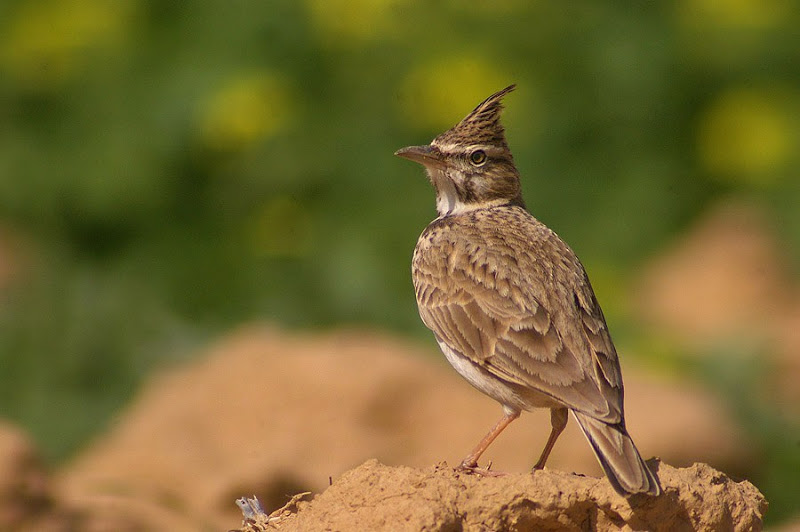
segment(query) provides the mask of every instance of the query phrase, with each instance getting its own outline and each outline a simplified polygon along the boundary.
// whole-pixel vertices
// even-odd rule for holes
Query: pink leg
[[[520,411],[511,411],[506,413],[472,451],[472,452],[463,459],[460,465],[457,469],[464,470],[475,470],[479,458],[503,430],[512,422],[520,416]]]
[[[533,467],[534,470],[543,469],[548,458],[554,446],[557,439],[566,426],[568,419],[568,409],[564,408],[553,408],[551,411],[551,422],[552,430],[547,442],[538,461]]]

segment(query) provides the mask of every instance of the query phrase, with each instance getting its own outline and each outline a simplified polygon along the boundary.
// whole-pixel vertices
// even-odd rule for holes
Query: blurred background
[[[435,214],[433,193],[420,167],[391,156],[401,146],[424,143],[462,118],[484,97],[514,82],[519,88],[506,99],[505,123],[530,210],[571,244],[586,265],[623,356],[664,375],[694,380],[718,395],[749,437],[758,460],[746,473],[770,501],[769,523],[778,524],[800,511],[800,398],[796,378],[800,378],[800,10],[793,0],[681,0],[658,2],[490,2],[386,0],[187,1],[121,0],[6,0],[0,4],[0,416],[24,426],[54,466],[68,459],[108,425],[153,370],[190,358],[212,339],[244,322],[265,321],[298,331],[358,325],[430,340],[418,317],[410,280],[410,258],[417,236]]]

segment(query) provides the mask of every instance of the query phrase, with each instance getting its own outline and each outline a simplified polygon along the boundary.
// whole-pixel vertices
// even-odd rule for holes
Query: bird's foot
[[[490,477],[495,477],[506,476],[508,473],[491,470],[491,463],[485,468],[479,467],[476,462],[472,462],[465,460],[455,468],[455,472],[461,472]]]

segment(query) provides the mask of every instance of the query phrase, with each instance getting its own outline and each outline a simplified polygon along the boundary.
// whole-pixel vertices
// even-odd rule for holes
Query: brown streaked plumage
[[[581,427],[613,487],[623,496],[637,493],[660,494],[658,479],[647,467],[626,430],[623,409],[623,385],[617,355],[604,318],[582,265],[572,250],[557,235],[527,212],[521,194],[520,180],[500,122],[501,98],[514,89],[513,85],[487,98],[456,126],[436,137],[429,145],[404,148],[395,154],[423,164],[436,191],[438,217],[424,230],[417,243],[411,267],[421,319],[432,330],[449,363],[474,386],[502,404],[505,415],[459,466],[475,471],[479,457],[503,429],[525,410],[542,407],[551,409],[552,432],[534,469],[542,469],[571,412]]]

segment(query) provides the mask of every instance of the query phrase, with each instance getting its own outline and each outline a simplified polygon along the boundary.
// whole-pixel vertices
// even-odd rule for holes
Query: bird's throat
[[[448,215],[459,209],[459,207],[462,203],[455,185],[451,178],[442,170],[429,167],[428,171],[429,177],[436,191],[436,203],[437,211],[440,217]]]

